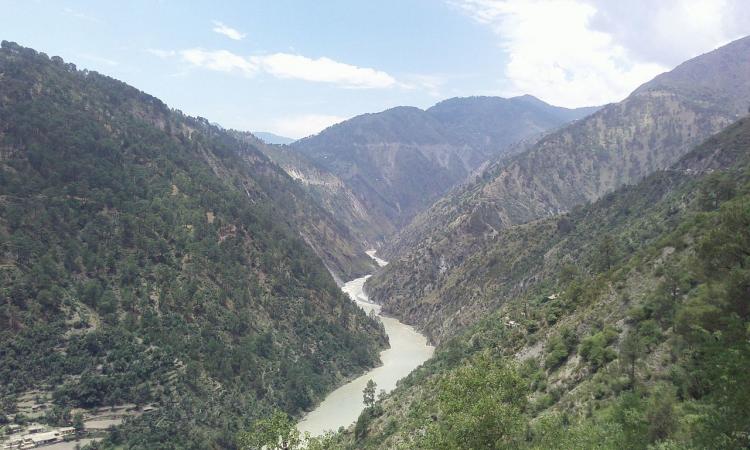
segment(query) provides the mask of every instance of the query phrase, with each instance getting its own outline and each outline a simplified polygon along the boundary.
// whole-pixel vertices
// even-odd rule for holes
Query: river
[[[342,288],[358,306],[367,312],[374,311],[382,322],[390,342],[390,348],[380,353],[382,364],[330,393],[317,408],[305,415],[297,426],[301,433],[309,432],[313,436],[318,436],[329,430],[337,430],[342,426],[347,427],[355,422],[364,407],[362,391],[371,378],[377,385],[377,392],[384,390],[388,392],[394,389],[398,380],[404,377],[432,356],[435,347],[428,345],[426,337],[417,332],[413,327],[404,324],[393,318],[380,315],[380,306],[369,301],[363,290],[364,283],[371,275],[348,281]],[[366,253],[375,260],[381,267],[388,263],[378,258],[373,250]]]

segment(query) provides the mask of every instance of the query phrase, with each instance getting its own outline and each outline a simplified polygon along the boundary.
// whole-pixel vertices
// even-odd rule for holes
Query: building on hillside
[[[74,435],[76,431],[74,427],[63,427],[56,430],[62,437]]]
[[[34,427],[35,432],[14,438],[5,443],[3,447],[5,449],[26,449],[38,447],[62,441],[67,436],[71,436],[75,434],[75,428],[71,427],[66,427],[57,429],[50,431],[37,431],[39,427]]]
[[[34,447],[45,445],[57,442],[62,440],[60,433],[56,431],[52,431],[48,432],[38,433],[31,435],[25,436],[30,439]],[[21,448],[26,448],[25,446]]]
[[[33,434],[40,433],[45,431],[45,427],[43,425],[37,424],[31,424],[31,425],[27,427],[26,432],[28,434]]]

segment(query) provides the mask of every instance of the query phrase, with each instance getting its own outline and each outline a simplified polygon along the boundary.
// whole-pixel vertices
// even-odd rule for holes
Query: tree
[[[73,415],[72,424],[73,428],[75,428],[76,433],[80,434],[80,433],[84,431],[85,427],[85,426],[82,413],[78,412]]]
[[[571,328],[565,327],[559,333],[554,335],[548,340],[547,345],[548,354],[545,360],[545,367],[548,369],[554,369],[561,365],[565,361],[577,342],[577,337],[575,333]]]
[[[614,240],[611,235],[608,234],[597,244],[596,265],[599,272],[605,272],[611,269],[616,257],[616,248]]]
[[[627,372],[630,382],[631,388],[635,387],[636,376],[635,371],[638,359],[640,358],[642,351],[642,345],[640,337],[635,330],[631,330],[624,339],[621,345],[620,352],[620,358],[624,365],[623,369]]]
[[[706,211],[716,210],[721,203],[733,197],[736,189],[734,181],[726,174],[721,172],[717,172],[707,176],[698,193],[698,201],[701,208]]]
[[[659,384],[654,390],[646,408],[646,418],[648,422],[648,436],[651,443],[665,440],[670,437],[678,425],[674,406],[676,401],[674,388],[665,384]]]
[[[603,366],[617,357],[617,353],[610,347],[618,337],[618,331],[608,325],[603,330],[583,339],[579,348],[579,353],[583,359],[591,364],[593,370],[596,371]]]
[[[302,448],[303,441],[295,424],[286,413],[277,410],[270,417],[257,420],[253,425],[249,432],[242,433],[239,437],[240,448],[248,450],[259,450],[263,449],[272,450],[290,450]]]
[[[750,199],[742,199],[735,201],[731,201],[722,205],[715,224],[698,245],[698,256],[703,264],[705,271],[710,274],[722,273],[736,267],[747,268],[750,263]]]
[[[376,384],[371,378],[367,383],[366,387],[363,390],[363,400],[366,407],[369,408],[373,406],[375,401]]]
[[[359,441],[365,438],[369,431],[369,426],[372,420],[371,409],[366,407],[360,414],[356,422],[354,430],[355,439]]]
[[[453,371],[439,382],[439,393],[438,403],[441,414],[438,421],[431,424],[420,446],[424,448],[456,449],[469,448],[509,448],[519,444],[523,437],[526,420],[523,412],[527,404],[528,381],[521,376],[514,365],[498,359],[485,352],[476,357],[468,364]]]

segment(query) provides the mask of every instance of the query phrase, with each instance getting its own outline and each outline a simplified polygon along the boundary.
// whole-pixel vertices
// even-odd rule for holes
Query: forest
[[[341,293],[323,264],[303,241],[296,221],[270,198],[285,193],[288,178],[259,152],[221,129],[168,108],[162,102],[120,82],[5,41],[0,54],[3,85],[0,102],[0,281],[0,392],[3,420],[14,413],[18,395],[35,388],[51,394],[56,411],[131,403],[156,409],[128,422],[101,446],[127,445],[131,448],[186,448],[235,447],[235,433],[274,407],[294,415],[308,408],[340,380],[378,363],[378,350],[386,344],[381,325],[368,317]],[[248,162],[248,154],[258,161],[255,167]]]

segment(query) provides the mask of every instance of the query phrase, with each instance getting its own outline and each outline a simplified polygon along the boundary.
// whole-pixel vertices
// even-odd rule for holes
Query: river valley
[[[313,436],[318,436],[329,430],[336,430],[342,426],[347,427],[355,421],[364,407],[362,391],[370,378],[377,384],[377,392],[384,390],[388,392],[395,388],[398,381],[432,356],[435,347],[428,345],[427,339],[412,327],[402,323],[394,318],[380,315],[380,306],[369,301],[367,296],[363,291],[364,284],[370,275],[346,282],[341,289],[367,313],[374,311],[382,322],[390,342],[390,348],[380,352],[382,364],[330,393],[317,408],[307,414],[298,424],[298,429],[303,433],[308,432]],[[388,264],[374,255],[374,251],[366,252],[381,266]]]

